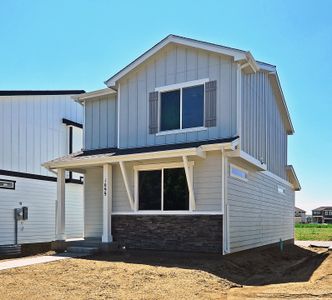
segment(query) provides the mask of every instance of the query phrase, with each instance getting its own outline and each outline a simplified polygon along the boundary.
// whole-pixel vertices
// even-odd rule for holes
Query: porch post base
[[[56,240],[51,243],[51,249],[56,252],[60,253],[65,251],[67,247],[66,245],[66,241],[64,240]]]
[[[118,242],[114,242],[104,243],[105,242],[101,243],[101,251],[104,252],[123,252],[125,249],[125,247],[121,246]]]
[[[112,243],[113,241],[113,240],[112,236],[102,235],[102,243]]]

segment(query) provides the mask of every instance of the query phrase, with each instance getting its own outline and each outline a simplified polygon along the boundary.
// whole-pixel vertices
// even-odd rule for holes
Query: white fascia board
[[[144,53],[131,63],[125,67],[113,76],[104,82],[107,86],[111,88],[116,86],[118,80],[135,68],[168,44],[172,43],[185,46],[203,50],[224,55],[233,57],[235,61],[246,61],[252,58],[254,60],[250,53],[251,58],[248,56],[248,52],[236,49],[226,47],[206,42],[178,36],[169,35]]]
[[[267,167],[265,163],[262,163],[258,160],[244,151],[239,149],[236,150],[225,154],[229,157],[240,158],[244,160],[260,171],[266,171],[267,169]]]
[[[289,112],[281,86],[280,82],[279,77],[276,71],[272,72],[270,72],[269,75],[270,76],[274,79],[278,89],[280,93],[281,103],[282,101],[282,106],[284,110],[284,116],[286,117],[287,127],[286,125],[287,133],[290,135],[294,134],[295,132],[290,116]]]
[[[256,61],[256,62],[258,65],[260,70],[267,72],[276,72],[276,66],[265,63],[264,62]]]
[[[74,96],[71,98],[78,102],[81,102],[99,97],[118,93],[114,90],[109,88],[104,88],[106,89],[102,89],[94,91]]]
[[[112,155],[100,157],[92,158],[88,158],[79,160],[51,162],[47,162],[42,165],[48,169],[67,168],[73,168],[82,167],[80,168],[95,166],[99,166],[106,163],[114,163],[122,161],[125,162],[129,161],[144,160],[152,159],[175,158],[182,158],[182,156],[195,156],[203,159],[206,157],[205,152],[208,151],[220,150],[223,148],[231,150],[234,149],[237,140],[229,143],[222,143],[206,145],[202,145],[198,147],[190,148],[178,149],[163,151],[149,152],[132,154],[120,155],[112,156]]]
[[[286,171],[290,181],[291,181],[296,191],[300,191],[301,190],[301,186],[295,171],[293,166],[292,165],[288,165],[287,167],[286,165]]]

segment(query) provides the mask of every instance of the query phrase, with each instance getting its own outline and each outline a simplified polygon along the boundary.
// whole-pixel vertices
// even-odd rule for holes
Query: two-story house
[[[65,171],[81,172],[85,176],[84,191],[85,203],[84,230],[85,238],[100,238],[104,245],[115,241],[129,248],[215,252],[224,254],[293,239],[294,214],[294,191],[299,190],[300,186],[292,166],[287,164],[287,139],[294,131],[275,67],[266,63],[256,61],[250,52],[240,50],[173,35],[169,35],[106,81],[107,88],[76,96],[76,100],[84,105],[84,151],[47,162],[44,166],[57,172],[58,182],[57,237],[59,247],[65,239]]]
[[[294,217],[295,223],[306,223],[307,221],[306,215],[306,211],[303,210],[303,209],[296,207],[294,207]]]
[[[322,206],[312,210],[312,221],[315,223],[331,223],[332,225],[332,206]]]
[[[72,96],[84,93],[84,90],[49,90],[45,91],[35,90],[6,91],[2,90],[0,94],[0,256],[17,247],[7,245],[18,244],[22,245],[40,243],[47,245],[55,240],[55,216],[57,193],[57,176],[40,165],[44,162],[80,150],[82,146],[82,134],[83,112],[82,106],[72,100]],[[83,234],[83,186],[79,174],[66,172],[66,196],[67,200],[65,209],[68,216],[66,234],[67,238],[81,238]],[[24,206],[24,217],[22,212]]]

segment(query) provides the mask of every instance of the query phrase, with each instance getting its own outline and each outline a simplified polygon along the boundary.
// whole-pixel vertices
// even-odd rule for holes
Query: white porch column
[[[66,237],[65,236],[65,170],[63,169],[58,169],[57,172],[57,197],[56,218],[56,240],[60,241],[64,241]]]
[[[103,227],[102,242],[104,243],[108,243],[112,242],[111,222],[112,202],[112,165],[110,164],[104,164],[103,167]]]

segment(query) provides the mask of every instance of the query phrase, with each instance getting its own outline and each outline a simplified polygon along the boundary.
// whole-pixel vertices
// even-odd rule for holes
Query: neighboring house
[[[328,223],[332,224],[332,206],[321,206],[323,207],[319,207],[313,210],[312,211],[312,222],[315,223]]]
[[[295,223],[306,223],[307,221],[306,215],[306,211],[303,210],[297,207],[295,207],[294,211]]]
[[[84,238],[99,238],[105,244],[115,241],[130,248],[216,252],[225,254],[283,241],[294,241],[294,191],[301,189],[294,170],[287,162],[287,139],[294,131],[280,85],[275,66],[257,61],[249,52],[182,37],[169,35],[105,82],[108,88],[76,96],[75,99],[84,105],[85,122],[84,131],[84,151],[47,162],[44,166],[58,173],[57,246],[64,247],[65,233],[64,229],[65,181],[64,174],[66,170],[84,173],[85,213]]]
[[[83,110],[81,105],[73,101],[71,97],[85,91],[0,91],[0,241],[0,245],[14,244],[16,242],[14,209],[18,208],[27,207],[27,220],[18,220],[17,239],[18,244],[42,243],[54,241],[55,237],[55,226],[56,190],[56,174],[47,170],[41,166],[42,162],[82,149],[82,132]],[[66,196],[68,201],[66,205],[67,221],[66,233],[68,237],[83,237],[83,185],[78,174],[66,173]]]

